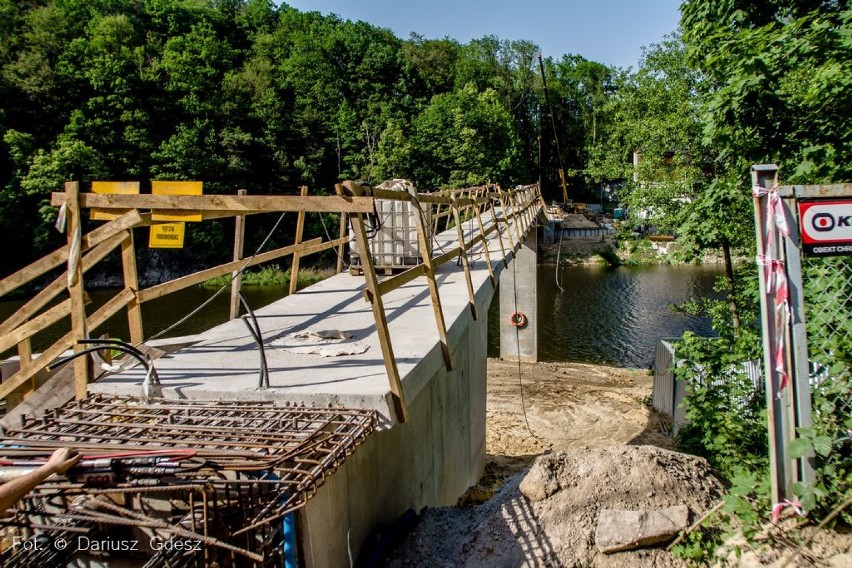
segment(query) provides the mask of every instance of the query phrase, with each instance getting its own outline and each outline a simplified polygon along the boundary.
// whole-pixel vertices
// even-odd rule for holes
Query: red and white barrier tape
[[[778,391],[775,396],[780,398],[782,391],[788,386],[790,379],[787,369],[787,328],[791,316],[789,287],[784,260],[775,257],[775,244],[776,234],[780,233],[785,237],[789,236],[789,229],[783,204],[776,185],[771,188],[755,186],[752,191],[753,196],[761,205],[765,226],[762,232],[762,249],[764,254],[757,257],[757,264],[763,268],[764,281],[766,285],[765,292],[774,299],[773,313],[775,330],[771,347],[773,368],[779,374],[780,380]]]

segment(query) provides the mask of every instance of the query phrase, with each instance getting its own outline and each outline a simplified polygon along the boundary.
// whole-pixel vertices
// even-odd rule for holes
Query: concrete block
[[[657,510],[618,510],[602,509],[599,515],[595,536],[596,545],[603,553],[610,553],[642,547],[669,541],[682,530],[688,527],[689,509],[685,504]]]

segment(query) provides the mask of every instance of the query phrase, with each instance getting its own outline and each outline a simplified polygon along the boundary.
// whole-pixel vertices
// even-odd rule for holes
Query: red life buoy
[[[509,318],[510,324],[516,327],[521,328],[525,327],[527,323],[527,317],[521,312],[517,312],[512,313]]]

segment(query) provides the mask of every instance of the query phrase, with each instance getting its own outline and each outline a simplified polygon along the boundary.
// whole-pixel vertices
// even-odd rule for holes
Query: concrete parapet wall
[[[409,400],[410,421],[373,434],[318,491],[300,514],[303,557],[308,567],[350,567],[350,557],[356,559],[367,536],[379,526],[392,523],[411,507],[417,511],[424,507],[451,505],[479,479],[485,464],[487,302],[478,322],[468,318],[458,341],[452,341],[455,368],[448,373],[442,365],[422,386],[416,396]]]

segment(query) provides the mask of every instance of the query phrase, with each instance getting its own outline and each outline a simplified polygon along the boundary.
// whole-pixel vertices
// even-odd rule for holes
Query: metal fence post
[[[792,220],[789,233],[783,240],[788,285],[791,316],[789,330],[791,347],[790,352],[791,390],[793,401],[793,424],[797,427],[810,427],[812,423],[812,410],[808,342],[806,328],[801,251],[799,241],[798,218],[795,199],[782,197],[782,202],[788,220]],[[793,475],[796,480],[811,484],[816,480],[812,460],[814,454],[812,449],[804,458],[797,460],[797,468]]]
[[[774,351],[778,341],[786,333],[786,329],[776,329],[775,306],[775,292],[772,288],[771,282],[767,282],[767,272],[771,272],[771,264],[768,270],[764,267],[774,259],[781,259],[783,247],[777,234],[777,227],[767,239],[765,229],[770,220],[762,206],[762,201],[771,199],[768,195],[754,196],[756,241],[757,249],[763,347],[768,420],[771,496],[773,504],[781,502],[792,495],[794,465],[789,458],[789,443],[794,438],[791,389],[781,390],[781,375],[776,369]],[[756,165],[752,167],[752,184],[754,188],[774,189],[778,184],[778,166],[773,165]]]

